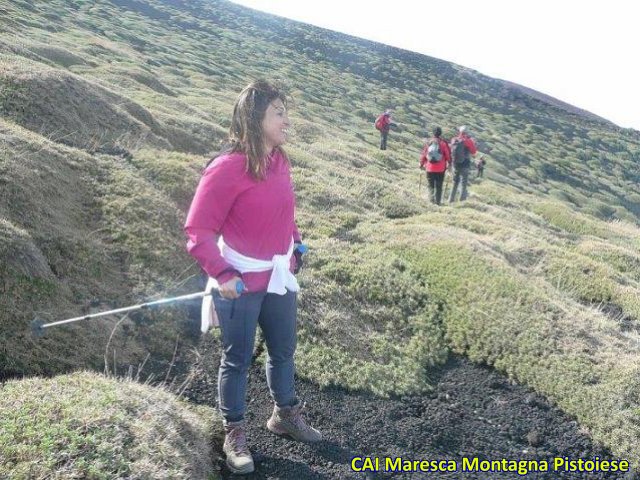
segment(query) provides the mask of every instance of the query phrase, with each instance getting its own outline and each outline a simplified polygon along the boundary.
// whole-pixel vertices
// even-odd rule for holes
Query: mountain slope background
[[[144,363],[159,370],[186,356],[193,345],[191,310],[187,306],[49,331],[43,340],[32,339],[28,326],[35,316],[48,321],[200,288],[199,270],[184,251],[182,223],[204,162],[226,136],[232,104],[239,90],[255,77],[279,81],[292,98],[293,139],[287,149],[292,161],[298,201],[298,225],[311,249],[302,279],[299,373],[321,385],[336,385],[386,396],[429,392],[429,371],[453,353],[493,366],[551,399],[615,454],[639,464],[640,424],[640,299],[639,192],[640,132],[622,128],[509,84],[447,62],[252,11],[224,1],[135,0],[26,2],[0,0],[0,275],[3,281],[0,302],[0,367],[3,377],[65,373],[88,367],[122,372]],[[487,159],[487,178],[472,185],[470,201],[441,208],[429,206],[419,186],[418,156],[428,129],[440,124],[448,137],[461,124],[469,125]],[[389,151],[377,150],[378,136],[372,125],[376,114],[390,105],[402,126],[391,133]]]

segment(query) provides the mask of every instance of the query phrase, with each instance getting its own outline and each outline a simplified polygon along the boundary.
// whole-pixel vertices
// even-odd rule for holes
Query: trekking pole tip
[[[31,327],[33,336],[38,337],[38,338],[43,336],[45,332],[45,330],[43,327],[44,323],[41,319],[35,318],[31,323]]]

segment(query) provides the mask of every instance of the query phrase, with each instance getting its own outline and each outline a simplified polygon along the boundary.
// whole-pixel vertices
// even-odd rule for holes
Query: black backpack
[[[470,162],[470,157],[469,150],[466,146],[463,139],[459,137],[455,137],[452,142],[451,149],[453,164],[454,168],[460,168],[464,167],[469,166]]]

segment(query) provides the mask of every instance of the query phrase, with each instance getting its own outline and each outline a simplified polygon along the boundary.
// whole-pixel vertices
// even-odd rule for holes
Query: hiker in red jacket
[[[433,131],[433,137],[427,141],[422,151],[420,159],[420,167],[426,169],[428,198],[432,204],[440,205],[442,198],[442,190],[445,173],[451,162],[451,155],[449,145],[441,138],[442,132],[441,127],[435,127]]]
[[[449,198],[449,203],[454,203],[458,187],[461,183],[461,190],[460,201],[466,200],[468,193],[467,189],[468,183],[468,178],[471,165],[471,157],[477,153],[477,148],[474,140],[470,137],[466,126],[460,126],[458,136],[454,137],[451,142],[451,148],[453,183],[451,192]]]
[[[391,127],[396,127],[397,125],[391,121],[392,115],[392,110],[388,109],[376,119],[375,126],[380,132],[381,136],[380,150],[386,150],[387,144],[387,139],[389,131]]]

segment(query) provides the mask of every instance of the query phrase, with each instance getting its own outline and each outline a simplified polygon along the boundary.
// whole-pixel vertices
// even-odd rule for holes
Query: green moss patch
[[[129,381],[115,380],[87,372],[78,372],[73,374],[46,379],[34,378],[7,382],[0,389],[0,475],[4,478],[39,478],[43,477],[108,479],[130,477],[157,479],[211,479],[215,459],[211,452],[210,443],[215,415],[212,409],[187,405],[166,391]]]

